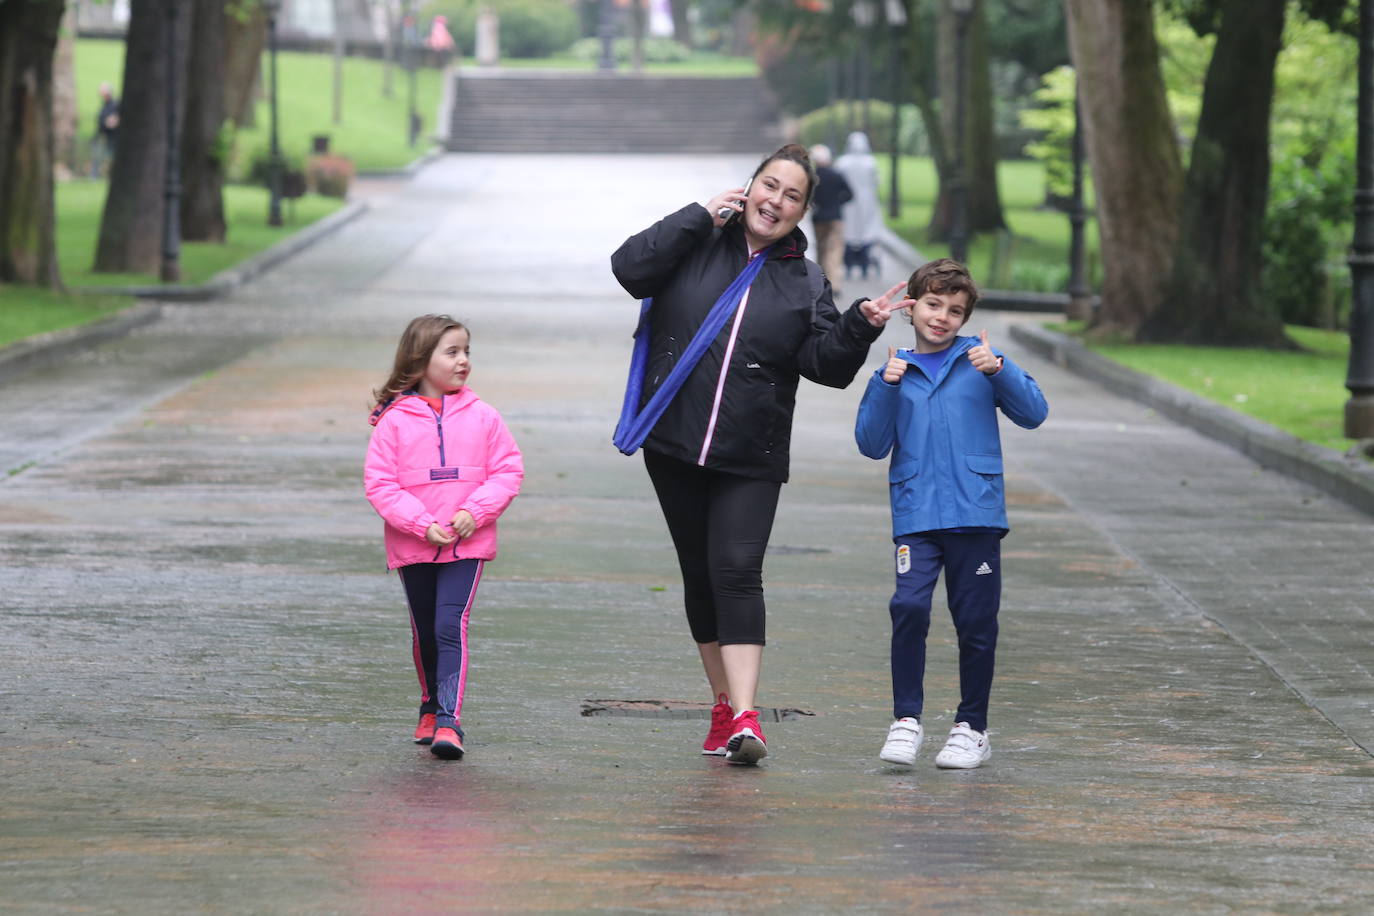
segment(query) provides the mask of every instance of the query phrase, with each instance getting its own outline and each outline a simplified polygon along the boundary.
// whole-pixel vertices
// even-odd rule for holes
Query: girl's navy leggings
[[[703,468],[645,449],[645,463],[675,546],[684,583],[686,612],[692,636],[697,643],[765,644],[765,610],[762,581],[762,565],[775,515],[781,484]]]
[[[896,588],[889,607],[892,622],[891,663],[895,718],[921,716],[924,702],[923,683],[933,590],[943,566],[946,579],[947,598],[958,641],[961,700],[955,722],[965,722],[976,731],[986,731],[989,697],[993,678],[1001,591],[1000,532],[962,533],[934,532],[896,537]]]
[[[475,558],[442,563],[422,563],[401,567],[398,571],[405,591],[411,617],[414,660],[421,687],[421,714],[434,713],[437,727],[450,727],[462,734],[459,724],[468,668],[468,622],[484,562]]]

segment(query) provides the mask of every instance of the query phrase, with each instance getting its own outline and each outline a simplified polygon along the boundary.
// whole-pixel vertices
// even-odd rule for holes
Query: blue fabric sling
[[[625,455],[633,455],[639,448],[742,299],[746,291],[767,259],[769,249],[765,248],[757,253],[721,295],[665,380],[641,411],[635,412],[642,396],[644,377],[649,356],[650,339],[649,314],[653,298],[642,299],[640,317],[634,336],[635,340],[622,409],[613,438],[614,445]]]

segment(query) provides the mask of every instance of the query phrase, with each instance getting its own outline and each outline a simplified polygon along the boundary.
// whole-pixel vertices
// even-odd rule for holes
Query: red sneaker
[[[767,755],[766,740],[758,721],[758,713],[754,710],[748,710],[739,714],[734,720],[732,726],[732,733],[727,744],[727,761],[739,764],[753,764]]]
[[[430,713],[424,713],[420,717],[414,733],[414,742],[421,745],[427,745],[431,743],[434,737],[436,725],[436,718],[434,714]]]
[[[461,759],[464,754],[464,750],[460,736],[455,729],[444,727],[436,729],[430,749],[433,755],[446,759]]]
[[[726,694],[722,693],[717,697],[717,701],[711,711],[711,725],[701,751],[702,755],[717,756],[725,756],[727,752],[726,746],[731,736],[734,715]]]

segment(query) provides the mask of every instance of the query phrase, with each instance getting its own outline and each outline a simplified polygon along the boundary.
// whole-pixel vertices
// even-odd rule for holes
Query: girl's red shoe
[[[441,758],[448,759],[459,759],[465,754],[461,739],[455,729],[440,726],[435,732],[433,740],[430,746],[431,753]]]
[[[432,741],[434,736],[436,725],[436,716],[431,713],[426,713],[421,715],[414,733],[414,742],[421,745],[429,745]]]

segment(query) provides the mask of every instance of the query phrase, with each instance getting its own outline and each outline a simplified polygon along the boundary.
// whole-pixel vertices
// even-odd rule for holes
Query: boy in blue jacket
[[[1022,428],[1035,428],[1047,418],[1047,403],[1034,379],[989,345],[986,331],[978,338],[956,335],[972,314],[979,293],[965,266],[949,259],[938,259],[920,267],[907,283],[916,342],[913,350],[890,348],[888,363],[871,378],[858,410],[855,434],[860,453],[877,460],[892,452],[889,477],[896,560],[896,588],[889,607],[892,622],[891,663],[895,718],[879,756],[883,761],[914,765],[922,742],[923,678],[933,590],[942,568],[959,647],[961,701],[947,742],[934,761],[938,767],[966,769],[980,766],[991,756],[987,730],[988,700],[993,676],[1001,587],[1000,540],[1008,532],[997,408]]]

